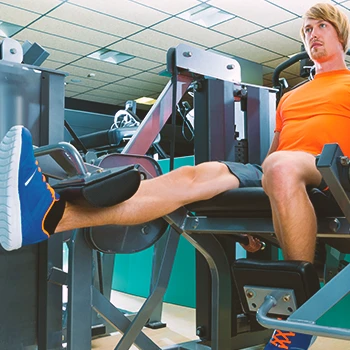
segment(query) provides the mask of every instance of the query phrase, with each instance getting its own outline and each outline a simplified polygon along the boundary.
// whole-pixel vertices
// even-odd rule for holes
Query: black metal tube
[[[308,55],[306,51],[303,51],[291,57],[291,58],[277,66],[274,70],[272,80],[274,89],[275,88],[280,89],[279,80],[280,73],[285,69],[289,67],[295,63],[299,61],[308,57]]]

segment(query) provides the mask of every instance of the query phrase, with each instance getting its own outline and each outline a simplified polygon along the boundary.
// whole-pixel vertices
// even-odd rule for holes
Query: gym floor
[[[161,347],[168,347],[177,344],[186,342],[197,339],[195,335],[195,309],[164,303],[163,308],[163,316],[162,321],[166,323],[168,327],[157,330],[151,330],[147,328],[144,329],[144,333],[148,335],[151,339]],[[114,291],[112,291],[112,302],[118,307],[134,312],[138,310],[145,299]],[[350,342],[346,341],[319,337],[310,349],[311,350],[350,350]],[[117,333],[111,336],[95,339],[92,345],[92,349],[97,350],[110,350],[114,349],[121,335]],[[134,345],[131,350],[138,350]]]

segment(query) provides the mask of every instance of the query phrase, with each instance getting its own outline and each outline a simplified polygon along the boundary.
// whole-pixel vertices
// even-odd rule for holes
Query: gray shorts
[[[261,181],[263,173],[261,165],[247,163],[247,164],[226,161],[222,161],[228,168],[230,172],[238,178],[239,182],[239,188],[250,187],[262,187]],[[322,178],[320,185],[316,187],[318,189],[323,192],[328,192],[328,187]],[[312,188],[311,186],[307,186],[308,190]],[[316,165],[318,160],[319,157],[316,157]]]
[[[226,161],[222,161],[228,168],[230,172],[238,178],[240,184],[239,186],[240,188],[249,187],[262,187],[261,179],[263,174],[261,165],[247,163],[247,164]]]

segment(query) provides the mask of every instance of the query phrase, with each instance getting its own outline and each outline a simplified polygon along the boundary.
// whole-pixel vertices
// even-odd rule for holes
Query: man
[[[345,154],[350,156],[350,145],[348,138],[350,127],[350,103],[348,98],[350,90],[350,73],[347,69],[344,59],[348,44],[349,24],[347,17],[334,6],[327,4],[317,4],[308,10],[304,17],[301,34],[305,47],[316,66],[316,74],[314,80],[283,96],[277,110],[275,135],[268,154],[262,166],[224,162],[210,162],[191,167],[184,167],[154,179],[143,181],[135,195],[125,202],[108,208],[96,209],[63,201],[44,180],[33,156],[31,136],[27,130],[20,126],[13,127],[7,134],[0,145],[0,179],[3,186],[0,193],[0,242],[5,249],[10,250],[45,240],[53,233],[84,227],[110,224],[131,225],[149,221],[174,211],[179,207],[195,201],[208,199],[224,191],[240,187],[263,186],[271,202],[275,231],[286,259],[313,262],[316,237],[316,217],[306,191],[306,186],[325,188],[314,157],[321,152],[324,144],[337,142]],[[276,331],[265,349],[308,349],[312,337],[308,335]]]

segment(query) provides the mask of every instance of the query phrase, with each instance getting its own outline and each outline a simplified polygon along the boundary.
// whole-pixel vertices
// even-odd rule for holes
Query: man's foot
[[[44,222],[51,208],[59,199],[59,197],[45,180],[42,174],[37,162],[34,157],[33,151],[32,138],[30,132],[22,126],[14,126],[9,130],[0,144],[0,243],[4,249],[9,250],[19,249],[22,246],[37,243],[47,239],[50,235]]]
[[[265,346],[264,350],[278,350],[282,349],[287,350],[305,350],[309,349],[309,347],[314,341],[313,336],[311,335],[304,334],[291,332],[289,331],[275,330],[268,344]]]

